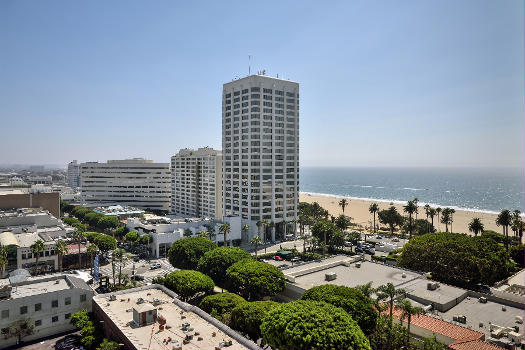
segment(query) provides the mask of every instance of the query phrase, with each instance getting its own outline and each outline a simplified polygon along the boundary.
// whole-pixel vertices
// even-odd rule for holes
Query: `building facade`
[[[213,218],[220,220],[222,217],[222,152],[206,147],[197,150],[187,149],[182,149],[175,155],[171,159],[172,182],[171,185],[171,213],[190,217]]]
[[[31,277],[18,282],[11,282],[7,279],[0,280],[0,330],[1,334],[0,349],[18,344],[19,340],[24,341],[31,341],[76,329],[70,322],[72,314],[83,309],[91,310],[94,291],[82,280],[73,276],[60,274],[42,277]],[[28,334],[23,331],[24,327],[32,328],[32,332]]]
[[[269,228],[262,239],[275,241],[276,236],[284,237],[288,224],[297,217],[299,194],[299,83],[260,75],[252,75],[223,85],[222,132],[223,158],[223,207],[224,215],[236,215],[241,216],[243,223],[249,224],[251,228],[248,239],[258,232],[257,222],[265,220],[270,223]]]
[[[140,158],[122,160],[110,160],[105,163],[89,162],[80,164],[80,181],[82,200],[88,206],[115,205],[131,206],[144,209],[162,210],[169,211],[170,197],[170,187],[171,175],[168,163],[158,163]]]
[[[71,188],[76,188],[80,186],[80,164],[77,163],[77,159],[68,164],[67,174],[67,178],[68,184]]]

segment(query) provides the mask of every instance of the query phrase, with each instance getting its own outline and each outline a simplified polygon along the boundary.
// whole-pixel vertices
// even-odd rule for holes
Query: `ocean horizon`
[[[418,168],[408,167],[404,168],[376,167],[320,167],[302,166],[300,170],[300,192],[313,195],[332,196],[344,198],[402,204],[417,197],[420,205],[428,204],[434,207],[450,207],[454,209],[488,213],[499,213],[502,209],[517,210],[525,213],[525,191],[524,170],[517,168]]]

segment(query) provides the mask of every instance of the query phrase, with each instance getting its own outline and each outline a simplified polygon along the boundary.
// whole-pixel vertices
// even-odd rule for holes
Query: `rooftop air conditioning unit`
[[[327,281],[331,281],[336,279],[337,278],[337,274],[334,272],[329,272],[331,273],[326,273],[325,276],[325,280]]]
[[[458,318],[457,322],[464,324],[466,324],[466,316],[464,315],[458,315],[458,317],[456,318]]]
[[[360,268],[361,266],[361,262],[357,262],[356,265],[357,268]]]
[[[436,290],[439,286],[439,284],[435,282],[428,282],[427,285],[427,290],[432,290],[430,291]]]
[[[477,300],[479,300],[479,303],[487,303],[487,298],[485,297],[481,297]]]

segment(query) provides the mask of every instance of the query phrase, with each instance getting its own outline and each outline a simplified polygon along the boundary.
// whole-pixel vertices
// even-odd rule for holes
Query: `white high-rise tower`
[[[261,234],[263,241],[284,236],[293,227],[290,223],[297,217],[299,194],[299,83],[261,75],[252,75],[223,85],[222,131],[223,159],[223,210],[225,215],[241,216],[242,222],[251,226],[250,234],[245,238],[250,239],[260,230],[255,223],[265,220],[269,223],[266,235]]]

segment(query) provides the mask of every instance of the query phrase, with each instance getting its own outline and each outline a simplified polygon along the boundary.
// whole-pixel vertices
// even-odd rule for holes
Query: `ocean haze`
[[[375,200],[400,202],[418,198],[420,205],[428,203],[433,206],[447,206],[463,209],[496,212],[504,209],[525,211],[525,186],[523,169],[515,168],[407,168],[347,167],[343,168],[329,167],[300,167],[300,192],[322,194]]]

